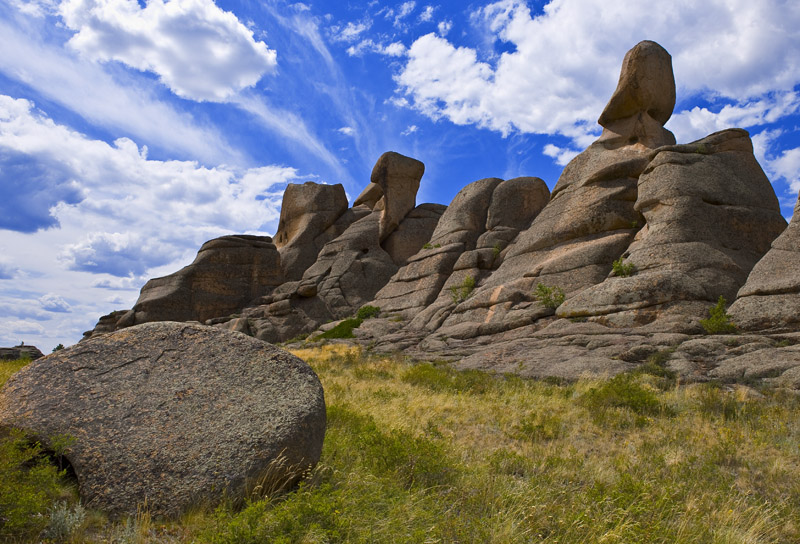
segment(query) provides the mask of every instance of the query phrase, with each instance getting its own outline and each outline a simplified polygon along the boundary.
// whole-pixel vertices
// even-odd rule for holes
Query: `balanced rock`
[[[324,397],[320,381],[308,365],[287,352],[244,335],[198,325],[163,322],[137,326],[93,338],[39,360],[14,375],[0,391],[0,424],[25,429],[47,445],[53,437],[68,436],[75,439],[65,455],[77,475],[80,495],[86,505],[117,514],[135,514],[141,504],[157,515],[176,515],[193,506],[246,497],[261,480],[292,483],[319,460],[326,424]]]
[[[624,255],[626,263],[635,267],[636,273],[627,277],[612,277],[576,295],[559,308],[557,314],[562,317],[583,317],[618,313],[611,321],[627,326],[646,324],[666,313],[704,318],[707,309],[721,295],[731,302],[757,261],[766,253],[775,237],[784,230],[786,224],[780,213],[779,204],[770,183],[755,159],[749,135],[742,129],[731,129],[716,133],[690,144],[663,147],[654,152],[649,165],[639,180],[635,210],[643,215],[646,223]]]
[[[423,163],[412,158],[391,151],[383,154],[375,164],[371,174],[371,183],[379,187],[383,195],[381,199],[377,202],[376,207],[382,210],[379,226],[379,239],[382,243],[399,225],[404,218],[415,206],[417,192],[425,169]]]
[[[283,196],[278,229],[274,238],[274,243],[280,252],[282,269],[285,279],[289,281],[300,279],[307,268],[313,264],[324,244],[339,235],[343,230],[334,229],[334,224],[348,209],[347,198],[342,184],[329,185],[307,182],[303,184],[288,184]]]
[[[800,324],[800,250],[800,198],[799,196],[790,225],[773,242],[771,248],[755,266],[748,277],[746,282],[738,292],[738,298],[729,310],[735,324],[744,330],[784,329],[788,328],[797,329]]]

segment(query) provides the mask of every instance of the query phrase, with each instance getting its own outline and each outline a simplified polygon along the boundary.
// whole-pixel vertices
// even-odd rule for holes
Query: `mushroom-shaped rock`
[[[292,483],[319,460],[326,426],[324,395],[318,378],[306,363],[285,351],[242,334],[193,324],[163,322],[141,325],[98,336],[34,362],[13,376],[0,391],[0,425],[17,427],[29,431],[47,447],[55,436],[69,436],[74,440],[65,454],[76,474],[81,497],[86,505],[116,514],[135,514],[140,505],[159,515],[177,515],[193,506],[216,503],[224,498],[245,499],[259,481]]]
[[[771,248],[755,266],[738,294],[738,298],[728,311],[738,327],[748,330],[771,329],[796,329],[800,323],[800,245],[800,198],[799,196],[790,224],[773,242]]]
[[[274,238],[275,245],[280,250],[282,269],[287,280],[298,280],[307,268],[312,265],[322,247],[342,231],[330,232],[334,224],[348,210],[348,201],[342,184],[329,185],[307,182],[303,184],[289,184],[284,192],[278,229]]]
[[[382,190],[383,196],[377,205],[382,211],[379,226],[379,238],[381,243],[393,232],[408,213],[415,208],[416,196],[425,167],[423,163],[415,159],[391,151],[383,154],[376,163],[371,174],[371,182],[376,185]]]
[[[172,275],[150,280],[145,284],[133,309],[132,319],[123,316],[125,326],[156,321],[201,321],[234,313],[245,305],[283,282],[280,257],[270,237],[243,235],[230,235],[211,240],[202,245],[193,263]]]

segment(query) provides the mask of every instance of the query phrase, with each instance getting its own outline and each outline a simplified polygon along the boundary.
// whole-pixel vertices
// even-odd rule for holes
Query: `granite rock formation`
[[[91,507],[117,514],[133,515],[145,501],[152,514],[175,515],[195,505],[217,503],[224,497],[234,500],[245,498],[262,475],[289,484],[319,460],[326,424],[325,405],[320,381],[308,365],[287,352],[244,335],[195,324],[164,322],[140,325],[93,338],[36,361],[13,376],[0,391],[0,424],[28,430],[47,446],[52,437],[67,435],[75,439],[65,454],[77,476],[82,502]]]
[[[796,343],[792,334],[800,328],[800,282],[794,273],[800,263],[800,241],[796,221],[787,229],[773,189],[754,156],[752,142],[744,129],[728,129],[680,146],[666,126],[677,100],[670,54],[654,41],[637,43],[624,58],[617,87],[598,119],[602,135],[565,167],[551,193],[538,177],[480,179],[463,188],[448,206],[414,203],[425,167],[418,161],[389,151],[378,159],[367,186],[348,209],[342,187],[311,184],[287,188],[276,243],[282,279],[248,301],[244,295],[228,308],[202,314],[193,309],[191,318],[274,342],[312,333],[326,322],[350,317],[365,303],[380,307],[383,315],[356,329],[357,340],[384,352],[402,350],[414,356],[458,360],[463,367],[515,370],[526,375],[578,376],[583,371],[614,374],[642,361],[637,355],[670,346],[676,349],[672,364],[688,379],[707,378],[717,366],[722,377],[740,370],[722,370],[718,357],[732,357],[760,376],[753,353],[765,358],[781,342]],[[785,336],[747,336],[746,349],[734,352],[709,339],[696,343],[703,319],[720,295],[734,304],[729,310],[743,330],[772,332]],[[139,321],[139,313],[151,295],[144,290],[133,312],[103,317],[94,332],[105,332]],[[779,368],[763,374],[791,376],[797,357],[786,345],[777,355]],[[549,290],[558,296],[547,301],[537,290]]]
[[[18,346],[5,348],[0,348],[0,360],[9,360],[26,359],[35,360],[44,356],[42,352],[35,346],[27,346],[22,344]]]

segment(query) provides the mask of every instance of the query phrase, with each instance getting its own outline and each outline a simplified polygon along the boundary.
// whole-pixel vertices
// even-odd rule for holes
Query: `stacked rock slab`
[[[604,130],[599,139],[566,166],[553,191],[550,201],[527,230],[521,233],[496,272],[486,279],[473,296],[458,306],[442,325],[440,333],[458,337],[470,337],[476,334],[492,334],[526,325],[554,312],[535,301],[532,294],[538,283],[563,289],[569,297],[604,280],[611,269],[613,261],[623,254],[645,221],[635,207],[638,178],[649,162],[651,152],[659,146],[675,144],[674,136],[662,126],[671,115],[675,100],[675,88],[670,55],[657,43],[646,41],[637,45],[626,55],[617,89],[600,117]]]
[[[745,330],[784,329],[796,330],[800,324],[800,198],[799,196],[790,225],[772,244],[771,248],[755,266],[738,294],[738,300],[729,308],[729,313],[737,326]]]
[[[133,309],[121,316],[113,328],[120,328],[137,324],[159,321],[204,321],[218,316],[231,314],[251,301],[283,283],[279,254],[270,237],[243,235],[231,235],[214,239],[203,244],[192,264],[171,275],[150,280],[145,284]],[[107,332],[112,327],[105,325],[101,319],[99,332]]]
[[[164,322],[146,324],[95,337],[34,362],[9,379],[0,392],[0,425],[23,428],[49,448],[54,438],[68,436],[74,440],[64,454],[75,471],[83,504],[115,514],[134,515],[141,506],[156,515],[177,515],[194,506],[212,506],[225,498],[236,501],[245,499],[258,483],[291,484],[319,460],[326,426],[325,406],[322,386],[311,368],[298,358],[282,350],[244,335],[194,324]]]
[[[690,144],[663,147],[654,152],[647,168],[640,178],[635,209],[643,215],[646,223],[624,255],[626,263],[635,266],[636,273],[627,277],[613,277],[574,296],[558,309],[557,316],[565,317],[607,316],[609,323],[625,326],[635,326],[666,318],[689,325],[687,318],[703,318],[706,309],[721,296],[731,302],[754,265],[770,247],[770,243],[785,229],[786,224],[780,213],[779,204],[770,183],[755,159],[749,135],[742,129],[731,129],[716,133]]]
[[[499,266],[506,251],[521,230],[527,227],[549,200],[549,190],[540,178],[521,177],[504,181],[497,178],[482,179],[468,185],[457,194],[443,215],[428,244],[403,267],[377,295],[373,304],[387,311],[400,313],[412,319],[410,327],[415,329],[436,328],[457,302],[454,298],[452,289],[459,291],[466,281],[470,283],[480,281]]]

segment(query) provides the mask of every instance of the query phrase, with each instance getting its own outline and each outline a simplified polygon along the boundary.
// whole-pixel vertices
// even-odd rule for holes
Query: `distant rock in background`
[[[0,346],[0,360],[11,360],[26,359],[35,360],[44,356],[42,352],[35,346],[28,346],[23,344],[18,346],[4,348]]]
[[[115,514],[136,514],[138,505],[145,505],[155,515],[176,515],[193,506],[215,504],[226,497],[233,500],[243,499],[260,478],[289,485],[319,460],[326,426],[325,404],[321,385],[313,370],[296,356],[245,335],[195,324],[165,322],[144,324],[93,338],[34,362],[10,378],[0,393],[0,425],[22,428],[33,434],[47,447],[53,437],[68,436],[75,440],[65,455],[76,473],[83,504]]]

